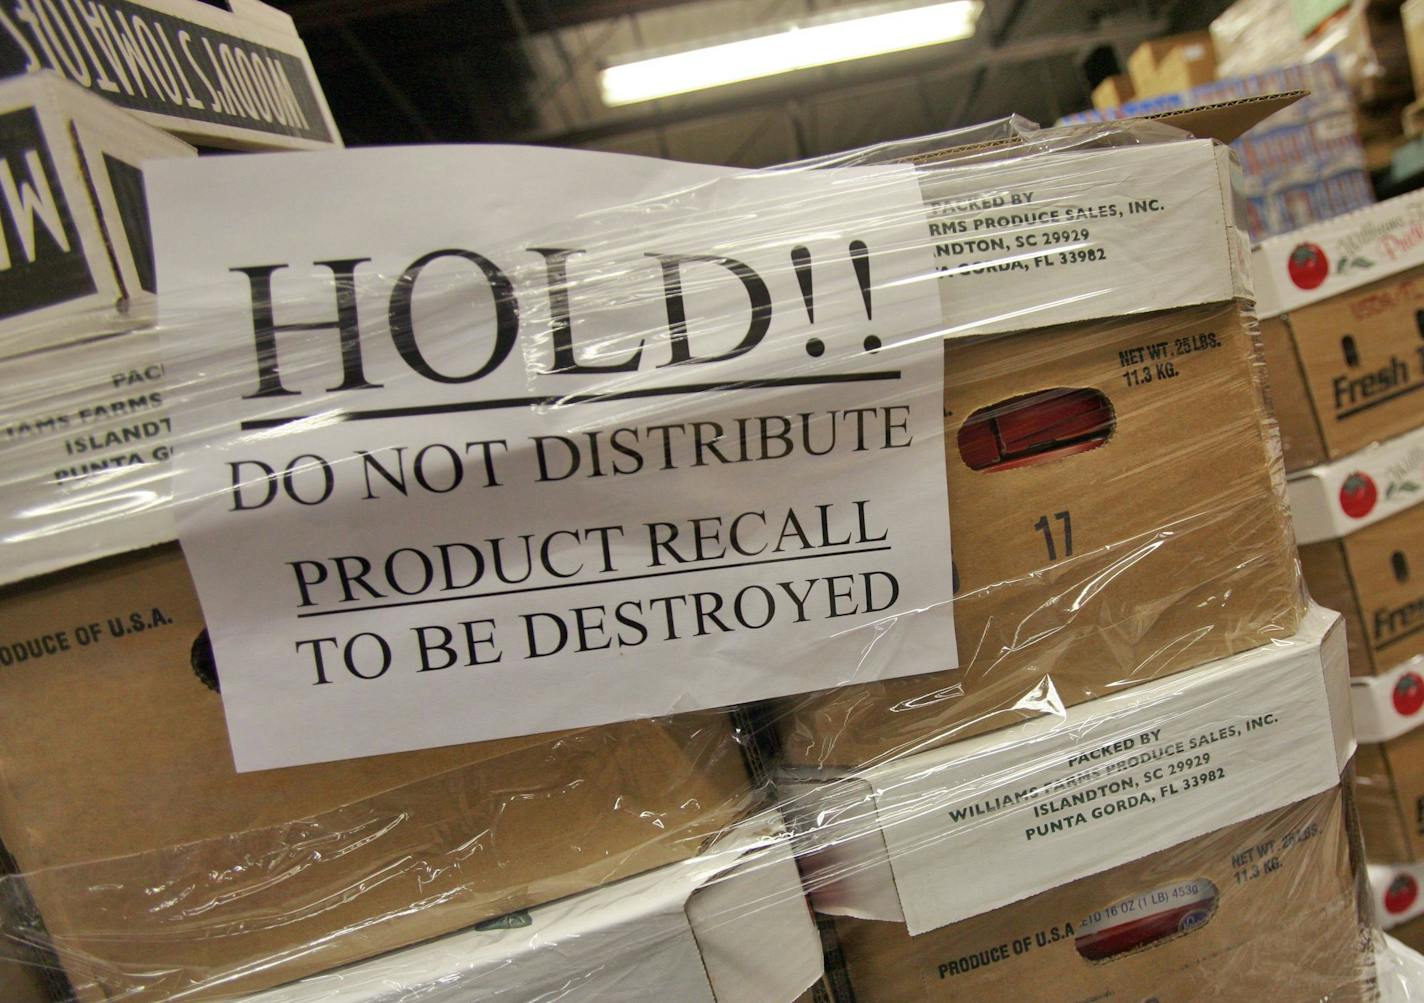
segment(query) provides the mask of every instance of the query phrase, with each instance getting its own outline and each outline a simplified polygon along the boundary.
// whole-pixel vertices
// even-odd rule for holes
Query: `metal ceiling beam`
[[[520,135],[510,141],[539,144],[574,145],[719,115],[734,113],[829,93],[824,80],[813,73],[780,87],[752,94],[696,99],[675,108],[619,114],[568,129],[536,131]],[[1018,64],[1076,52],[1104,44],[1135,43],[1162,31],[1163,23],[1155,20],[1138,23],[1115,24],[1107,31],[1048,35],[973,52],[947,60],[942,52],[937,60],[952,66],[957,75],[996,66]],[[848,73],[840,89],[850,89],[863,84],[910,77],[937,62],[930,49],[925,57],[908,68],[901,60],[886,61],[880,70],[868,67],[851,78]]]

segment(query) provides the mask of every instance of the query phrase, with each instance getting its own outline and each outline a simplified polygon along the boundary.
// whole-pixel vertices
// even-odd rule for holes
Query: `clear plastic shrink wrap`
[[[1163,121],[1039,129],[1021,120],[755,173],[561,150],[443,147],[151,162],[145,169],[160,292],[157,324],[98,339],[18,323],[1,396],[7,585],[0,597],[0,817],[6,998],[93,1001],[803,1001],[1185,999],[1371,1000],[1410,991],[1406,965],[1374,929],[1348,780],[1353,753],[1344,629],[1301,589],[1226,140],[1278,103],[1251,102],[1189,116],[1199,139]]]

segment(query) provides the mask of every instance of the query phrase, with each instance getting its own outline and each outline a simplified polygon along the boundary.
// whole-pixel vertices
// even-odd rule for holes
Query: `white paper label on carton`
[[[1387,930],[1403,924],[1424,914],[1424,864],[1370,864],[1366,867],[1375,905],[1375,914],[1382,928]]]
[[[1351,678],[1351,701],[1356,738],[1361,742],[1376,743],[1389,741],[1424,725],[1424,656],[1416,656],[1379,675]]]
[[[0,518],[0,537],[7,559],[0,571],[0,585],[175,539],[169,475],[170,427],[164,397],[165,386],[156,333],[147,329],[12,358],[5,362],[7,392],[0,404],[0,460],[3,464],[4,513]]]
[[[996,747],[987,741],[932,766],[910,761],[875,775],[877,811],[910,934],[919,934],[979,914],[1306,798],[1337,785],[1348,750],[1341,746],[1341,733],[1349,734],[1329,691],[1345,674],[1343,631],[1335,630],[1322,651],[1303,644],[1284,654],[1263,650],[1131,690],[1110,712],[1108,702],[1030,740]]]
[[[1424,429],[1418,429],[1333,461],[1291,474],[1286,486],[1298,544],[1341,538],[1424,502]]]
[[[1424,193],[1413,192],[1261,242],[1253,253],[1260,316],[1275,316],[1375,282],[1424,264]]]
[[[925,167],[923,186],[930,209],[935,266],[942,276],[946,336],[995,333],[1228,300],[1249,290],[1240,235],[1234,225],[1230,172],[1220,168],[1224,150],[1205,140],[1024,157],[966,166]]]
[[[175,465],[180,533],[208,620],[238,769],[248,770],[430,747],[694,710],[851,683],[940,670],[956,664],[943,443],[940,308],[916,177],[908,167],[752,174],[584,152],[498,148],[364,151],[154,165],[150,180],[174,427],[183,445]]]

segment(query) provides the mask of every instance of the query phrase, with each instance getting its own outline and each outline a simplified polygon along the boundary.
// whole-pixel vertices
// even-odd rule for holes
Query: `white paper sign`
[[[955,666],[942,425],[940,307],[916,176],[906,167],[752,174],[583,152],[497,147],[359,151],[155,164],[150,182],[174,429],[179,530],[209,623],[238,770],[251,770],[524,734],[679,712]]]
[[[1119,148],[1033,154],[966,165],[924,168],[924,194],[930,205],[935,266],[943,276],[943,301],[947,337],[994,333],[1220,301],[1251,294],[1247,244],[1234,219],[1230,151],[1214,142],[1197,140]]]

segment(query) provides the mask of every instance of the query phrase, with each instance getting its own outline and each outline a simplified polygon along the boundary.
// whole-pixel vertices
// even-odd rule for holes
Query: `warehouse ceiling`
[[[608,65],[858,10],[887,8],[872,0],[275,0],[297,20],[348,144],[402,142],[534,142],[746,166],[761,166],[1019,113],[1042,123],[1089,105],[1089,88],[1146,37],[1205,27],[1227,2],[1137,2],[1049,0],[987,0],[973,38],[616,108],[603,105],[597,71]],[[889,9],[907,6],[907,0],[890,0]]]

